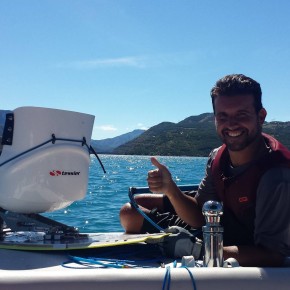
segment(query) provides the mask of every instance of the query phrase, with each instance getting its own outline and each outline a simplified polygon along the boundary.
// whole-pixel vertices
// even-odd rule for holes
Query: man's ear
[[[259,112],[258,115],[259,121],[261,125],[263,124],[266,118],[267,114],[267,113],[266,109],[262,108]]]

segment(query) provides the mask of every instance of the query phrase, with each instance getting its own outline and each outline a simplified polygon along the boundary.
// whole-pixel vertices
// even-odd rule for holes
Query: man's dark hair
[[[212,88],[211,93],[212,102],[214,113],[215,109],[214,101],[217,96],[227,96],[229,97],[237,95],[242,95],[249,94],[253,95],[254,99],[254,106],[257,113],[263,108],[262,101],[262,93],[261,88],[259,83],[252,79],[242,74],[230,74],[232,75],[227,75],[216,82],[215,86]]]

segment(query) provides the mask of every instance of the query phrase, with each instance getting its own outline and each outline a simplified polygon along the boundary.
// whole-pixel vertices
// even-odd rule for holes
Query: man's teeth
[[[236,137],[241,135],[241,132],[228,132],[228,135],[231,137]]]

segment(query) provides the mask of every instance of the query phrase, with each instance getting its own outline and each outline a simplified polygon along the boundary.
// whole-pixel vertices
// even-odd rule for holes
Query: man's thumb
[[[165,166],[160,163],[155,157],[151,157],[151,163],[159,169],[161,170],[164,169]]]

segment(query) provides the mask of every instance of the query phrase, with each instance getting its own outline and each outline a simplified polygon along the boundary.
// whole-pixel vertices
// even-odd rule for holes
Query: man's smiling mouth
[[[224,135],[231,137],[238,137],[242,135],[243,133],[243,131],[241,130],[237,131],[226,131],[225,130]]]

